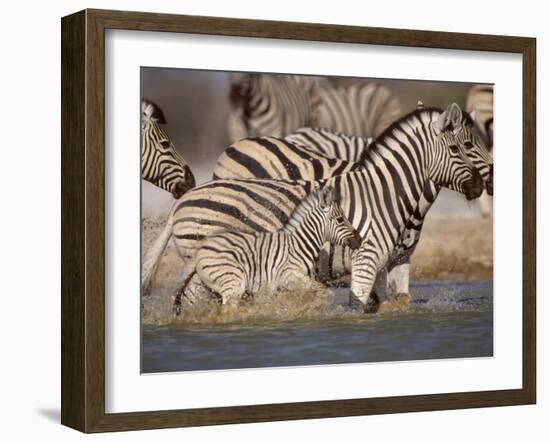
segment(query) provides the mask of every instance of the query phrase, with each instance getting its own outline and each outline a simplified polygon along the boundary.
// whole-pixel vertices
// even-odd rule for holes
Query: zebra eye
[[[473,148],[473,143],[470,142],[470,141],[466,141],[465,140],[464,145],[467,149],[469,149]]]
[[[459,150],[458,146],[453,144],[454,145],[450,145],[449,148],[452,153],[456,153],[455,154],[459,152]]]
[[[337,222],[339,223],[343,223],[344,219],[343,216],[338,216],[336,219]]]
[[[169,148],[170,146],[170,142],[166,140],[161,140],[163,141],[160,141],[161,146],[165,148]]]

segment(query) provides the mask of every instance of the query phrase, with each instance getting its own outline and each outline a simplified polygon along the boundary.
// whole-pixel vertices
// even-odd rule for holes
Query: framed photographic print
[[[95,10],[87,10],[62,18],[62,423],[85,432],[96,432],[529,404],[536,399],[535,302],[536,234],[535,203],[535,40],[530,38]]]

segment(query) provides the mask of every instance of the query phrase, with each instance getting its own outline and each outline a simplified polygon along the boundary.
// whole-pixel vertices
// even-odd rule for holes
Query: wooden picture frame
[[[536,96],[536,41],[532,38],[314,24],[99,10],[86,10],[62,18],[62,402],[61,419],[63,424],[84,432],[98,432],[316,418],[528,404],[536,403],[536,150]],[[523,351],[522,359],[523,377],[522,387],[518,389],[324,401],[109,414],[105,412],[105,153],[105,29],[136,30],[349,43],[516,53],[522,55],[523,71]]]

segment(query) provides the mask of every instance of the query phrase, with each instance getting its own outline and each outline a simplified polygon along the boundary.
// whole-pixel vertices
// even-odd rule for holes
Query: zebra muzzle
[[[484,185],[482,177],[476,169],[472,169],[472,176],[469,180],[464,183],[463,188],[463,192],[467,200],[472,200],[480,197],[484,189]]]
[[[353,234],[348,241],[348,245],[352,250],[356,250],[360,247],[362,243],[362,239],[360,235],[356,230]]]
[[[487,194],[491,196],[493,195],[493,165],[490,166],[490,171],[489,178],[486,184],[486,186]]]
[[[172,192],[174,199],[178,199],[189,190],[194,187],[195,187],[196,183],[195,184],[195,179],[189,167],[187,165],[184,169],[185,173],[185,178],[177,182]]]

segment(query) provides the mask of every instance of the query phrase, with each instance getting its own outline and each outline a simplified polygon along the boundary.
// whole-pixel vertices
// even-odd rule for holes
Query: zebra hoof
[[[181,315],[181,305],[174,305],[172,308],[172,318],[175,319]]]
[[[369,314],[378,312],[380,305],[380,300],[376,292],[372,291],[370,295],[365,306],[364,312]]]

